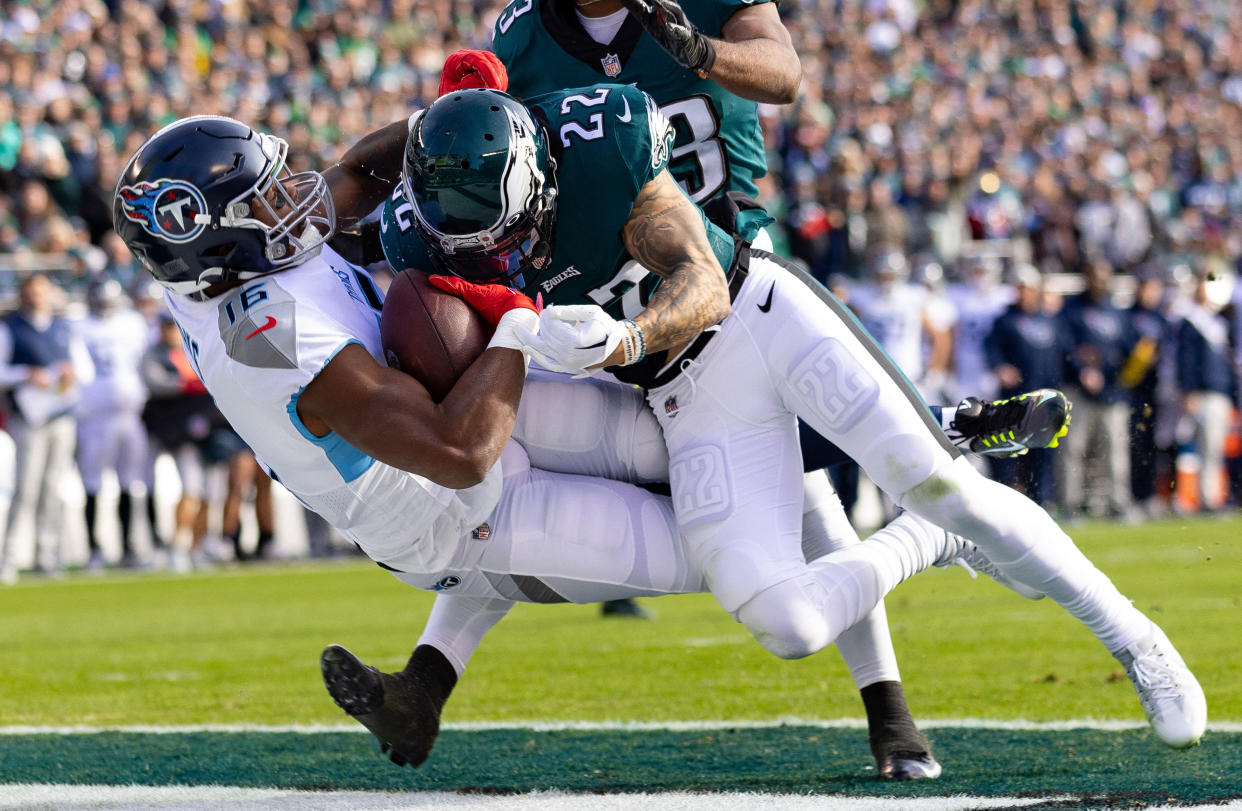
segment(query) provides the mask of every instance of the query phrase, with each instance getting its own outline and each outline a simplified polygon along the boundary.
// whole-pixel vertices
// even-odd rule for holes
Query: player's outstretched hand
[[[443,67],[438,91],[440,96],[453,91],[471,88],[485,88],[506,91],[508,86],[508,76],[504,65],[496,55],[489,51],[463,49],[455,52],[447,58]]]
[[[716,58],[715,48],[707,37],[699,32],[676,0],[621,0],[623,6],[638,19],[648,33],[681,65],[695,71],[704,78],[710,74]]]
[[[535,313],[539,312],[537,306],[529,297],[514,289],[498,284],[476,284],[455,276],[441,275],[431,275],[428,280],[432,286],[463,299],[473,308],[494,328],[508,311],[519,308],[530,310]]]
[[[631,331],[625,322],[615,320],[597,305],[565,305],[545,307],[540,317],[539,331],[528,344],[532,357],[543,366],[553,371],[572,373],[584,373],[593,368],[601,366],[623,340],[632,340]]]

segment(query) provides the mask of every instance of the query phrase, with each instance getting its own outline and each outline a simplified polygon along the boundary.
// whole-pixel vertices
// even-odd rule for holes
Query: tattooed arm
[[[630,255],[648,270],[663,279],[646,308],[633,319],[643,331],[648,352],[669,349],[677,350],[707,328],[720,323],[730,313],[730,302],[726,278],[708,241],[701,214],[673,179],[671,173],[664,169],[640,190],[629,219],[623,229],[623,238]],[[604,365],[620,363],[622,354],[618,348]]]

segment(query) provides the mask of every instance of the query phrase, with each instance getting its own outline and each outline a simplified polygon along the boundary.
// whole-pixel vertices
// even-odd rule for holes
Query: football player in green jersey
[[[932,777],[939,772],[925,739],[918,731],[906,705],[896,659],[882,606],[836,640],[861,692],[872,728],[870,740],[880,773],[884,778],[905,779]],[[812,557],[859,542],[823,472],[808,477],[805,499],[808,513],[804,541]],[[415,229],[413,208],[406,198],[405,189],[399,186],[385,203],[379,229],[383,252],[394,267],[432,268],[433,261]],[[565,283],[581,288],[583,280],[572,281],[579,272],[573,267],[540,283],[546,289]],[[647,295],[658,280],[652,276],[626,296],[632,300]],[[585,256],[594,253],[596,246],[587,241],[578,252]],[[820,452],[813,470],[830,463],[825,453]],[[613,175],[612,181],[632,186],[632,180]],[[590,233],[578,227],[565,227],[566,233]],[[541,466],[559,470],[559,462],[545,461]],[[724,243],[714,226],[711,230],[717,245]],[[642,272],[632,263],[624,269],[626,273]],[[1016,424],[1012,413],[1005,418],[1005,425]],[[602,420],[606,411],[597,411],[592,418]],[[1064,415],[1049,437],[1063,426]],[[802,433],[803,439],[814,436],[809,430]],[[607,402],[620,397],[615,391]],[[586,100],[599,102],[596,94]],[[583,394],[592,403],[600,401]],[[1026,404],[1017,408],[1026,414]],[[593,186],[601,177],[592,177]],[[530,445],[530,434],[523,438]],[[567,102],[571,108],[578,102]]]
[[[675,132],[669,170],[693,201],[699,204],[727,192],[756,196],[755,179],[768,171],[756,102],[787,104],[795,100],[802,72],[799,58],[774,2],[736,0],[581,0],[515,0],[498,17],[491,46],[508,70],[509,91],[524,98],[562,88],[604,81],[633,84],[651,95]],[[869,719],[888,718],[888,723],[872,724],[871,745],[881,777],[897,779],[932,778],[940,771],[907,706],[883,603],[872,614],[839,637],[837,644],[862,695]],[[827,475],[813,466],[805,478],[806,499],[821,513],[813,519],[829,527],[830,547],[860,542]],[[772,247],[759,209],[742,212],[734,228],[760,247]],[[811,431],[803,429],[805,459],[815,458]]]
[[[476,90],[447,93],[413,119],[402,175],[415,226],[438,268],[473,281],[504,281],[551,301],[527,347],[547,369],[578,374],[601,370],[643,386],[666,443],[674,508],[686,548],[719,603],[775,655],[795,659],[822,649],[906,575],[905,564],[848,583],[803,553],[798,417],[850,455],[901,506],[975,542],[988,564],[1027,590],[1046,594],[1086,625],[1125,666],[1156,733],[1172,747],[1197,742],[1207,718],[1202,690],[1161,630],[1126,600],[1037,504],[976,472],[937,426],[913,388],[838,301],[797,268],[711,224],[674,181],[667,167],[671,129],[647,95],[629,86],[597,85],[530,98],[526,106],[498,91]],[[911,562],[916,569],[938,553],[926,547]]]
[[[801,76],[800,61],[773,2],[737,0],[687,0],[679,6],[670,0],[602,0],[578,3],[573,0],[513,0],[497,18],[491,45],[509,72],[509,93],[525,98],[560,89],[606,82],[634,84],[652,96],[676,133],[670,164],[671,172],[696,204],[729,190],[756,196],[755,178],[766,174],[766,161],[756,102],[787,104],[795,99]],[[655,35],[665,31],[685,32],[683,37]]]

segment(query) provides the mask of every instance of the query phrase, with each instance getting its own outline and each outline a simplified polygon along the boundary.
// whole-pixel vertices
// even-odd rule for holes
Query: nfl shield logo
[[[669,417],[674,417],[678,410],[678,404],[675,396],[669,396],[664,403],[664,410]]]
[[[472,538],[476,540],[487,540],[490,536],[490,525],[484,522],[472,531]]]
[[[611,78],[616,77],[620,73],[622,68],[621,63],[617,55],[613,54],[607,54],[601,60],[604,71],[607,76]]]

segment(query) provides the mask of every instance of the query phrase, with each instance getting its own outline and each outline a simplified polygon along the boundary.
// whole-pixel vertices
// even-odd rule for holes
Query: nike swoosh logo
[[[623,97],[624,113],[617,115],[617,119],[622,122],[629,122],[631,119],[631,111],[628,102],[628,98]]]
[[[277,320],[270,315],[266,317],[266,322],[247,335],[244,340],[248,340],[265,331],[277,326]]]
[[[601,348],[607,345],[607,339],[606,339],[594,344],[583,348],[588,349]]]
[[[766,299],[764,303],[758,305],[758,309],[762,312],[767,313],[771,308],[775,283],[774,281],[770,288]]]

